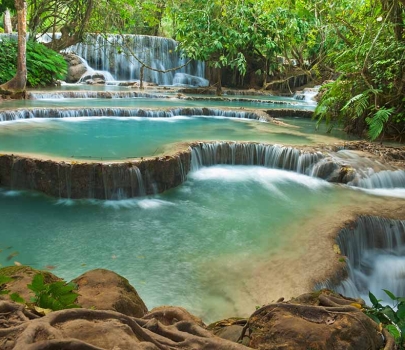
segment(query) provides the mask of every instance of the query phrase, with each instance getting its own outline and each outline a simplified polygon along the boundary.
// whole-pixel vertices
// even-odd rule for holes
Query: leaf
[[[13,279],[10,277],[2,275],[0,275],[0,287],[3,284],[5,284],[12,281]]]
[[[45,290],[46,288],[46,286],[44,284],[44,276],[41,274],[39,273],[34,276],[34,277],[31,284],[28,284],[27,287],[33,291],[34,291],[35,294],[37,294]]]
[[[394,338],[397,342],[401,337],[401,334],[399,330],[393,325],[387,325],[386,328],[389,332]]]
[[[386,109],[383,107],[376,112],[372,118],[366,118],[366,121],[369,126],[369,136],[372,141],[374,141],[381,133],[383,129],[385,124],[388,120],[390,116],[393,112],[394,111],[394,107],[390,108],[391,109]]]
[[[397,301],[397,297],[391,292],[385,289],[382,290],[390,297],[390,299],[395,301],[396,299]]]
[[[402,304],[398,306],[397,313],[397,317],[401,320],[405,320],[405,305],[403,304]]]
[[[379,300],[377,300],[377,299],[370,291],[369,294],[369,298],[372,304],[375,308],[381,307],[380,303],[379,305]]]
[[[15,302],[19,303],[24,304],[26,303],[25,299],[21,297],[18,293],[13,293],[10,295],[10,299]]]
[[[53,311],[54,310],[38,307],[40,306],[34,306],[34,310],[38,313],[45,316]]]

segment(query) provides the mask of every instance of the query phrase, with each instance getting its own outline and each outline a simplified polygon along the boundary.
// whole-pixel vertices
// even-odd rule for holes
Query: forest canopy
[[[361,134],[367,131],[370,138],[375,139],[381,135],[399,140],[403,139],[405,131],[404,88],[404,18],[405,0],[363,0],[359,1],[339,0],[326,1],[308,0],[242,0],[238,1],[224,0],[103,0],[99,1],[71,0],[29,0],[28,5],[28,30],[33,34],[39,35],[45,32],[62,32],[62,38],[47,45],[57,51],[76,42],[82,41],[87,33],[110,33],[156,35],[170,37],[178,41],[181,49],[188,57],[206,61],[219,85],[223,76],[228,83],[236,87],[256,87],[269,88],[272,81],[281,80],[298,71],[314,81],[333,80],[323,88],[323,94],[316,111],[317,117],[332,126],[339,123],[345,125],[348,131]],[[13,10],[13,0],[0,0],[0,11]]]

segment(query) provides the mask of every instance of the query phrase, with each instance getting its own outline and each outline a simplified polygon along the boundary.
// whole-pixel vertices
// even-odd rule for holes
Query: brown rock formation
[[[148,311],[146,306],[136,291],[125,278],[111,271],[103,269],[97,269],[86,272],[72,281],[78,286],[79,297],[76,302],[84,308],[90,308],[98,310],[113,310],[129,316],[140,317],[144,316]]]
[[[287,302],[280,302],[264,306],[252,314],[245,328],[250,339],[249,346],[257,349],[270,350],[293,349],[297,350],[318,349],[331,350],[336,349],[357,350],[380,349],[384,347],[383,337],[378,331],[378,325],[352,304],[357,302],[356,300],[348,299],[335,295],[328,291],[322,291],[321,293],[305,295]],[[394,349],[392,337],[385,332],[387,343],[384,349]]]

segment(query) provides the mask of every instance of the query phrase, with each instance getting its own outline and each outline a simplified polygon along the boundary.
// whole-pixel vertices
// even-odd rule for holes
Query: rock
[[[177,349],[187,350],[191,349],[208,350],[216,349],[237,350],[248,350],[249,348],[217,337],[192,321],[181,321],[169,326],[164,325],[154,318],[150,319],[138,319],[112,311],[101,311],[82,309],[70,309],[53,312],[43,317],[39,317],[29,312],[21,305],[9,302],[0,302],[0,314],[4,316],[1,323],[0,344],[2,350],[78,349],[140,350],[150,350]]]
[[[277,350],[286,349],[305,350],[309,349],[326,350],[342,349],[353,350],[380,349],[384,347],[383,337],[378,331],[378,325],[357,308],[351,305],[357,301],[351,299],[347,299],[328,291],[323,291],[294,299],[288,302],[271,304],[258,309],[250,318],[247,327],[247,334],[250,338],[249,346],[256,349],[267,350]]]
[[[136,291],[125,278],[111,271],[103,269],[96,269],[87,272],[72,281],[77,284],[79,296],[76,302],[84,308],[100,310],[111,310],[119,312],[129,316],[140,317],[144,316],[148,310],[144,303]]]
[[[209,330],[214,334],[219,337],[234,342],[240,342],[244,345],[248,345],[249,341],[249,337],[245,336],[241,339],[242,334],[245,326],[247,322],[247,319],[239,318],[231,318],[222,320],[209,325],[207,328]]]
[[[4,285],[4,290],[9,290],[11,293],[0,295],[0,299],[4,299],[9,300],[9,295],[13,293],[17,293],[25,300],[29,302],[32,296],[34,298],[34,294],[29,288],[28,290],[27,285],[32,283],[33,278],[36,274],[41,273],[44,277],[44,283],[50,283],[61,280],[61,279],[51,273],[46,271],[42,271],[34,269],[28,266],[8,266],[0,269],[0,276],[4,276],[11,277],[13,280],[9,282]]]
[[[82,76],[88,69],[88,67],[86,63],[78,56],[72,53],[69,53],[64,55],[64,57],[68,64],[69,65],[66,80],[66,82],[71,83],[75,83],[79,81]]]
[[[155,308],[154,308],[142,318],[147,319],[157,319],[161,323],[165,325],[172,325],[178,322],[183,321],[191,322],[195,323],[203,328],[205,326],[202,320],[188,312],[187,310],[181,307],[169,306],[160,306]]]

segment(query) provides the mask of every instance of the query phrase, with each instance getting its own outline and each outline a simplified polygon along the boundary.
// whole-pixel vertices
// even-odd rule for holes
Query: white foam
[[[361,190],[367,193],[378,196],[382,196],[398,198],[405,198],[405,189],[403,188],[383,189],[366,189],[362,188],[359,190]]]
[[[256,166],[213,166],[211,167],[204,167],[190,174],[190,178],[201,181],[218,181],[218,180],[226,182],[256,182],[264,186],[270,190],[274,190],[274,185],[283,183],[292,182],[302,185],[311,189],[316,189],[322,187],[332,186],[324,180],[289,171],[267,168]]]

